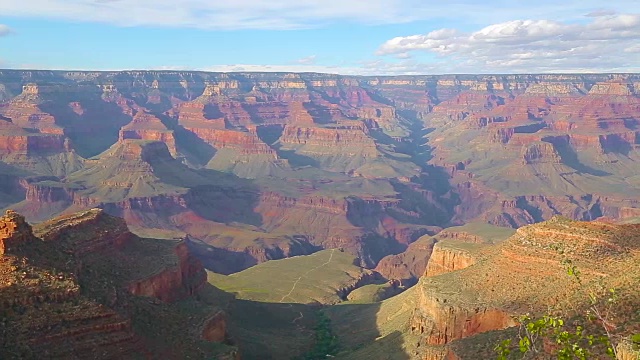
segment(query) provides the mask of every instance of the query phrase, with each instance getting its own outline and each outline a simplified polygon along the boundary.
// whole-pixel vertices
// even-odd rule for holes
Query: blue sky
[[[451,1],[411,0],[226,0],[1,0],[0,5],[0,68],[17,68],[99,70],[142,69],[177,69],[223,71],[314,71],[348,74],[404,74],[640,71],[640,2],[634,0],[604,1],[598,0],[566,1],[493,1],[457,0]]]

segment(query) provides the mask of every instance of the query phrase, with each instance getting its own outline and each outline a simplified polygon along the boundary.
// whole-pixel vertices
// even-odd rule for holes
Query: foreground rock
[[[392,353],[411,358],[428,360],[493,358],[495,344],[501,339],[518,335],[511,328],[516,325],[514,317],[525,313],[540,314],[561,312],[566,318],[572,316],[572,310],[583,312],[590,304],[588,289],[600,289],[596,296],[606,296],[607,289],[614,287],[619,295],[615,313],[609,321],[616,325],[615,339],[624,338],[636,332],[640,319],[636,319],[632,310],[640,306],[635,291],[639,285],[640,225],[618,225],[600,222],[577,222],[564,218],[556,217],[549,221],[521,228],[511,237],[496,246],[458,243],[456,251],[463,250],[473,261],[464,267],[452,257],[443,263],[444,256],[429,259],[438,263],[438,275],[422,277],[416,286],[400,295],[376,305],[348,310],[336,309],[331,312],[340,336],[356,338],[348,340],[357,350],[344,352],[345,359],[360,359],[384,344]],[[370,312],[377,313],[374,324],[366,325],[378,330],[359,329],[357,324],[366,322],[353,320]],[[570,259],[579,271],[582,284],[567,274],[563,260]],[[628,345],[621,344],[620,357],[636,356]],[[412,310],[400,311],[402,306],[410,306]],[[368,335],[353,335],[361,332]]]
[[[179,301],[189,301],[204,285],[206,280],[203,267],[187,253],[186,244],[139,238],[130,233],[123,221],[96,209],[54,219],[38,225],[33,231],[21,216],[10,211],[0,220],[1,240],[6,250],[0,259],[0,307],[5,315],[0,330],[1,358],[103,358],[162,357],[188,353],[197,358],[235,357],[235,348],[220,344],[226,342],[224,316],[206,325],[206,334],[202,339],[188,334],[197,327],[198,320],[180,311]],[[221,309],[209,308],[203,303],[192,302],[192,311],[201,312],[204,319],[208,311],[219,315]],[[180,340],[172,339],[176,330],[182,333]]]

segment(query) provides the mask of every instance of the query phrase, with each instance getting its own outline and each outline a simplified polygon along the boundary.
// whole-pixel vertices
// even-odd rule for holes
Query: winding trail
[[[309,270],[299,277],[294,283],[292,287],[288,293],[284,296],[282,298],[279,302],[281,303],[288,297],[292,294],[300,280],[306,276],[310,273],[316,270],[329,264],[332,260],[333,254],[334,256],[335,249],[331,249],[331,253],[329,259],[324,263],[316,267]]]
[[[296,318],[292,321],[292,324],[296,323],[299,319],[300,320],[304,318],[304,316],[302,312],[299,312],[300,316]]]

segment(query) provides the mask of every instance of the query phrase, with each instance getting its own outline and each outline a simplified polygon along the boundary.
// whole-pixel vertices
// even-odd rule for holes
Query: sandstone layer
[[[633,217],[639,207],[637,162],[640,158],[638,74],[380,76],[358,77],[309,73],[215,73],[170,71],[74,72],[4,70],[0,72],[0,165],[5,175],[0,181],[0,203],[20,210],[30,220],[40,220],[64,212],[98,207],[125,218],[135,228],[189,235],[213,247],[209,264],[230,254],[225,273],[271,259],[307,253],[318,248],[344,247],[371,268],[384,256],[400,254],[428,226],[446,227],[477,221],[515,228],[549,219],[558,213],[577,220]],[[225,199],[224,206],[217,204],[222,192],[244,195]],[[401,271],[414,277],[418,267]]]

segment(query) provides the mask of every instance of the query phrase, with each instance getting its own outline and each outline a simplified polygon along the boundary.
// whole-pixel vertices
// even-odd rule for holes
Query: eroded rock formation
[[[434,247],[431,255],[429,259],[427,267],[425,271],[425,276],[435,276],[462,269],[469,267],[475,263],[475,259],[473,255],[464,249],[456,248],[455,245],[442,243],[437,243]]]
[[[162,357],[177,349],[195,354],[201,351],[202,341],[227,342],[226,327],[219,322],[225,318],[220,308],[216,312],[221,318],[207,325],[208,333],[215,335],[202,338],[189,335],[189,329],[196,326],[199,320],[180,316],[180,309],[168,303],[190,297],[200,290],[204,282],[204,270],[198,261],[190,256],[184,243],[173,243],[161,240],[141,239],[131,234],[123,220],[109,216],[103,210],[95,209],[53,219],[37,225],[33,231],[20,215],[10,211],[0,219],[0,236],[3,244],[8,244],[7,239],[12,240],[10,251],[0,258],[0,308],[5,315],[0,328],[0,354],[4,358],[44,357],[67,358],[73,357],[94,358],[116,357],[123,358],[143,356]],[[212,356],[237,356],[236,348],[221,345],[220,351],[208,352]],[[172,344],[172,335],[167,336],[166,329],[182,329],[181,345]],[[180,274],[179,278],[162,276],[175,270]],[[157,303],[158,299],[167,302],[161,310]],[[206,308],[196,302],[190,306]],[[166,323],[164,317],[171,317],[170,325]],[[164,337],[160,343],[156,337]]]
[[[0,255],[10,252],[14,248],[30,241],[33,237],[31,226],[26,221],[24,217],[11,210],[7,210],[4,216],[0,217]]]
[[[0,165],[8,177],[0,192],[12,195],[0,198],[4,206],[13,204],[30,219],[39,220],[60,212],[99,207],[121,216],[134,226],[187,233],[221,251],[231,251],[245,266],[268,259],[304,253],[313,247],[342,247],[359,256],[371,268],[380,258],[403,251],[427,225],[445,227],[475,220],[513,227],[539,222],[561,213],[574,219],[635,217],[640,195],[634,188],[640,139],[638,124],[640,79],[635,74],[529,75],[464,75],[384,77],[355,77],[325,74],[164,72],[63,72],[3,70],[0,74]],[[216,204],[220,192],[243,186],[251,187],[252,201],[243,201],[244,211],[226,201],[222,210]],[[229,187],[215,172],[229,173],[253,182]],[[364,200],[362,207],[347,199],[351,196]],[[275,193],[288,200],[268,199]]]
[[[569,277],[565,276],[561,257],[568,256],[581,271],[581,281],[585,283],[604,281],[608,283],[619,283],[615,280],[626,276],[618,271],[636,260],[640,227],[636,225],[617,225],[600,222],[576,222],[562,217],[555,217],[549,221],[521,228],[511,237],[501,244],[473,250],[475,261],[455,270],[456,256],[450,256],[447,260],[450,272],[433,273],[421,279],[417,287],[417,305],[410,321],[412,332],[421,337],[424,345],[440,347],[485,332],[504,329],[516,325],[512,315],[527,311],[547,311],[547,306],[564,304],[568,301],[577,301],[576,307],[587,307],[590,299],[585,293],[584,298],[575,296],[576,292],[580,293],[580,286]],[[459,358],[464,359],[481,355],[462,348],[450,347],[448,351]],[[437,252],[441,250],[437,245],[429,262],[440,263],[445,257],[438,257]],[[626,298],[624,306],[636,306],[637,299]],[[622,291],[628,291],[637,285],[633,284],[624,284]],[[628,332],[633,327],[625,327]],[[562,253],[555,249],[562,248]],[[612,263],[613,258],[619,259]]]

